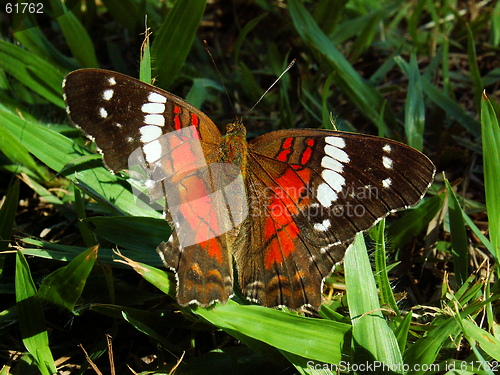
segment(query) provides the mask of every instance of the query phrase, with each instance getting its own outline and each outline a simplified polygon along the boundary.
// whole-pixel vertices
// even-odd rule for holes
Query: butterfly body
[[[248,144],[246,138],[246,129],[241,122],[237,121],[237,122],[228,124],[226,127],[226,133],[220,146],[221,156],[222,154],[221,162],[231,163],[234,164],[240,168],[244,176],[246,175],[247,162],[248,148]]]
[[[270,132],[247,143],[245,126],[239,121],[228,125],[224,137],[206,115],[185,101],[165,91],[118,73],[94,69],[85,69],[68,74],[63,85],[69,115],[73,122],[94,138],[108,168],[115,171],[127,168],[128,156],[138,149],[143,163],[151,170],[150,193],[155,197],[166,193],[168,205],[165,217],[175,230],[170,239],[159,245],[157,250],[166,265],[177,273],[178,285],[178,301],[181,305],[196,304],[206,307],[216,301],[224,303],[234,294],[233,262],[238,272],[238,283],[244,296],[268,307],[285,306],[294,310],[307,306],[319,309],[322,284],[358,232],[368,229],[391,212],[416,205],[433,180],[434,166],[423,154],[401,143],[373,136],[316,129],[289,129]]]

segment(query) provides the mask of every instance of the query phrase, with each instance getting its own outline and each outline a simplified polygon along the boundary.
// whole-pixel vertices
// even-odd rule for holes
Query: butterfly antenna
[[[203,40],[204,45],[207,53],[208,53],[217,73],[220,81],[225,92],[233,112],[235,118],[237,117],[236,113],[235,108],[232,101],[227,89],[221,76],[220,72],[210,51],[206,40]]]
[[[293,59],[287,67],[279,76],[270,86],[261,96],[257,101],[247,112],[243,117],[243,121],[249,114],[261,101],[264,97],[276,84],[283,76],[283,75],[287,73],[295,63],[297,59]]]

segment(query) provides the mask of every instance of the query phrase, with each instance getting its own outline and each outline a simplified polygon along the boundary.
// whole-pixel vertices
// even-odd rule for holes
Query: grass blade
[[[387,235],[390,240],[391,245],[396,249],[399,249],[412,240],[412,238],[421,232],[436,215],[441,208],[445,197],[444,194],[440,194],[423,202],[417,207],[410,210],[401,218],[390,226],[387,228]]]
[[[57,372],[53,358],[49,347],[48,334],[46,329],[42,306],[36,295],[36,289],[26,260],[21,252],[17,252],[15,281],[16,299],[20,329],[23,343],[35,360],[42,375],[50,375]]]
[[[483,147],[484,178],[485,180],[486,204],[488,216],[490,238],[494,251],[493,255],[498,263],[500,259],[500,196],[498,193],[498,181],[500,181],[500,130],[498,120],[495,112],[491,103],[485,94],[483,95],[481,110],[482,137]]]
[[[358,74],[347,60],[338,50],[326,35],[322,31],[304,6],[296,0],[289,0],[289,7],[290,15],[296,30],[303,40],[306,45],[312,47],[315,51],[325,58],[331,68],[337,73],[334,77],[335,82],[360,110],[365,116],[376,124],[379,128],[385,128],[386,126],[380,115],[384,106],[384,99],[379,92],[370,85]],[[387,116],[388,119],[393,116]]]
[[[344,343],[344,336],[351,326],[345,324],[326,320],[306,318],[259,306],[241,306],[231,300],[225,305],[217,304],[210,308],[193,308],[194,312],[225,331],[241,340],[247,337],[261,341],[277,348],[306,358],[329,363],[338,363],[342,358],[341,354]],[[168,274],[153,267],[135,262],[126,258],[124,262],[132,267],[149,282],[171,296],[175,295],[175,285]],[[289,332],[295,332],[292,338]]]
[[[88,159],[82,160],[80,164],[71,164],[83,156],[89,156],[89,151],[68,138],[36,123],[27,121],[7,112],[0,112],[0,124],[18,139],[22,141],[23,146],[46,165],[56,171],[65,170],[64,175],[72,180],[90,196],[107,206],[109,210],[115,214],[121,214],[125,212],[139,216],[161,217],[160,213],[138,205],[136,198],[130,189],[129,184],[119,177],[111,174],[103,167],[99,156],[92,157],[97,162],[90,163]],[[44,139],[44,147],[40,147],[40,139]]]
[[[0,69],[6,71],[24,85],[38,94],[42,97],[61,108],[65,107],[61,92],[61,84],[64,74],[42,58],[20,47],[14,45],[0,39]]]
[[[230,301],[225,305],[218,305],[212,309],[195,308],[195,312],[212,323],[234,336],[235,332],[266,343],[281,350],[307,358],[328,363],[339,363],[342,359],[342,348],[345,344],[345,334],[350,329],[349,325],[331,321],[298,316],[259,306],[242,306]],[[288,333],[293,331],[293,337]]]
[[[458,200],[447,180],[445,180],[448,196],[448,207],[450,230],[452,246],[452,252],[455,274],[457,278],[457,282],[459,287],[467,280],[469,273],[468,269],[469,257],[469,249],[463,216],[463,213]]]
[[[19,180],[16,179],[11,180],[6,194],[0,207],[0,275],[3,275],[4,263],[7,254],[1,254],[9,248],[14,224],[19,200]]]
[[[357,236],[353,244],[345,254],[344,265],[346,278],[347,298],[350,314],[353,324],[353,342],[355,351],[354,358],[355,363],[366,363],[376,361],[389,366],[402,366],[402,357],[397,340],[384,318],[379,304],[377,289],[364,243],[363,234]]]
[[[445,93],[434,85],[427,79],[425,77],[421,77],[422,86],[424,94],[432,101],[446,112],[448,116],[455,118],[466,130],[476,137],[480,137],[480,124],[463,109],[458,103]],[[399,56],[395,57],[396,62],[405,74],[409,77],[409,64],[404,59]]]
[[[420,151],[423,149],[423,138],[425,123],[425,107],[422,89],[421,77],[420,76],[415,51],[411,55],[409,67],[409,79],[407,96],[405,106],[405,129],[408,145]]]
[[[478,65],[477,60],[476,50],[474,42],[474,36],[469,24],[466,25],[467,33],[468,46],[467,51],[470,73],[471,80],[473,84],[473,89],[477,112],[480,112],[481,108],[481,103],[482,93],[484,88],[482,80],[480,74]]]
[[[158,76],[158,86],[166,88],[171,84],[183,66],[194,39],[205,10],[206,0],[186,0],[175,2],[173,7],[169,12],[157,34],[152,46],[152,54],[155,65],[155,72]]]
[[[45,278],[38,292],[38,297],[48,300],[73,312],[76,303],[82,292],[88,277],[97,259],[98,248],[95,246],[80,254],[67,265],[53,272]]]
[[[72,11],[68,11],[63,3],[59,0],[50,0],[52,8],[55,14],[61,14],[56,19],[60,27],[69,48],[74,56],[82,67],[93,68],[99,67],[91,38],[81,23]]]
[[[400,313],[390,284],[387,266],[387,259],[385,235],[385,218],[371,231],[375,236],[376,247],[374,259],[375,261],[375,277],[380,294],[380,304],[390,306],[399,317]]]

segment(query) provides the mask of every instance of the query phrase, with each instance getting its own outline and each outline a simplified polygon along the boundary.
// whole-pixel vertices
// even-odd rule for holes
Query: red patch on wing
[[[191,121],[192,125],[193,125],[197,127],[199,124],[199,119],[196,114],[192,113],[191,114]]]
[[[220,265],[221,263],[222,265],[223,259],[222,255],[223,251],[223,250],[221,242],[216,238],[212,238],[200,244],[201,247],[205,249],[205,250],[211,257],[216,259]]]
[[[311,177],[311,173],[309,169],[296,170],[293,167],[288,169],[277,180],[278,186],[273,189],[273,195],[269,207],[269,216],[266,217],[264,228],[264,240],[268,243],[265,252],[264,259],[265,267],[268,269],[272,268],[275,263],[279,264],[295,250],[294,242],[298,235],[299,230],[293,218],[299,211],[299,209],[308,203],[308,198],[303,196],[307,188],[305,184]]]
[[[312,147],[313,147],[315,142],[314,139],[308,139],[306,142],[307,147],[306,148],[302,153],[300,161],[302,165],[305,165],[310,160],[312,153]]]
[[[191,175],[182,179],[179,183],[179,197],[182,204],[179,208],[182,215],[186,220],[185,225],[189,225],[195,235],[194,242],[200,245],[207,252],[210,257],[215,258],[221,265],[223,260],[223,250],[221,242],[216,238],[216,234],[219,233],[218,220],[213,201],[210,195],[211,191],[207,187],[205,181],[196,175]]]
[[[179,114],[181,113],[181,109],[180,107],[176,105],[173,109],[174,117],[174,128],[177,129],[181,129],[182,126]]]
[[[289,137],[290,138],[286,138],[281,146],[282,149],[277,156],[277,159],[280,161],[287,161],[289,156],[291,153],[290,147],[293,145],[293,138]]]

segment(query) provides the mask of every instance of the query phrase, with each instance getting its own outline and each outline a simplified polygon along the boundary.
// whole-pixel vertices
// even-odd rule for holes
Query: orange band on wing
[[[304,182],[309,180],[311,173],[309,169],[296,170],[292,167],[287,169],[284,174],[277,179],[278,186],[272,189],[274,193],[268,208],[269,215],[266,218],[264,229],[264,239],[267,244],[265,251],[264,259],[265,267],[268,269],[272,268],[273,264],[279,264],[294,251],[295,247],[294,242],[298,235],[299,230],[292,216],[298,214],[300,208],[310,200],[304,196],[307,188]]]

